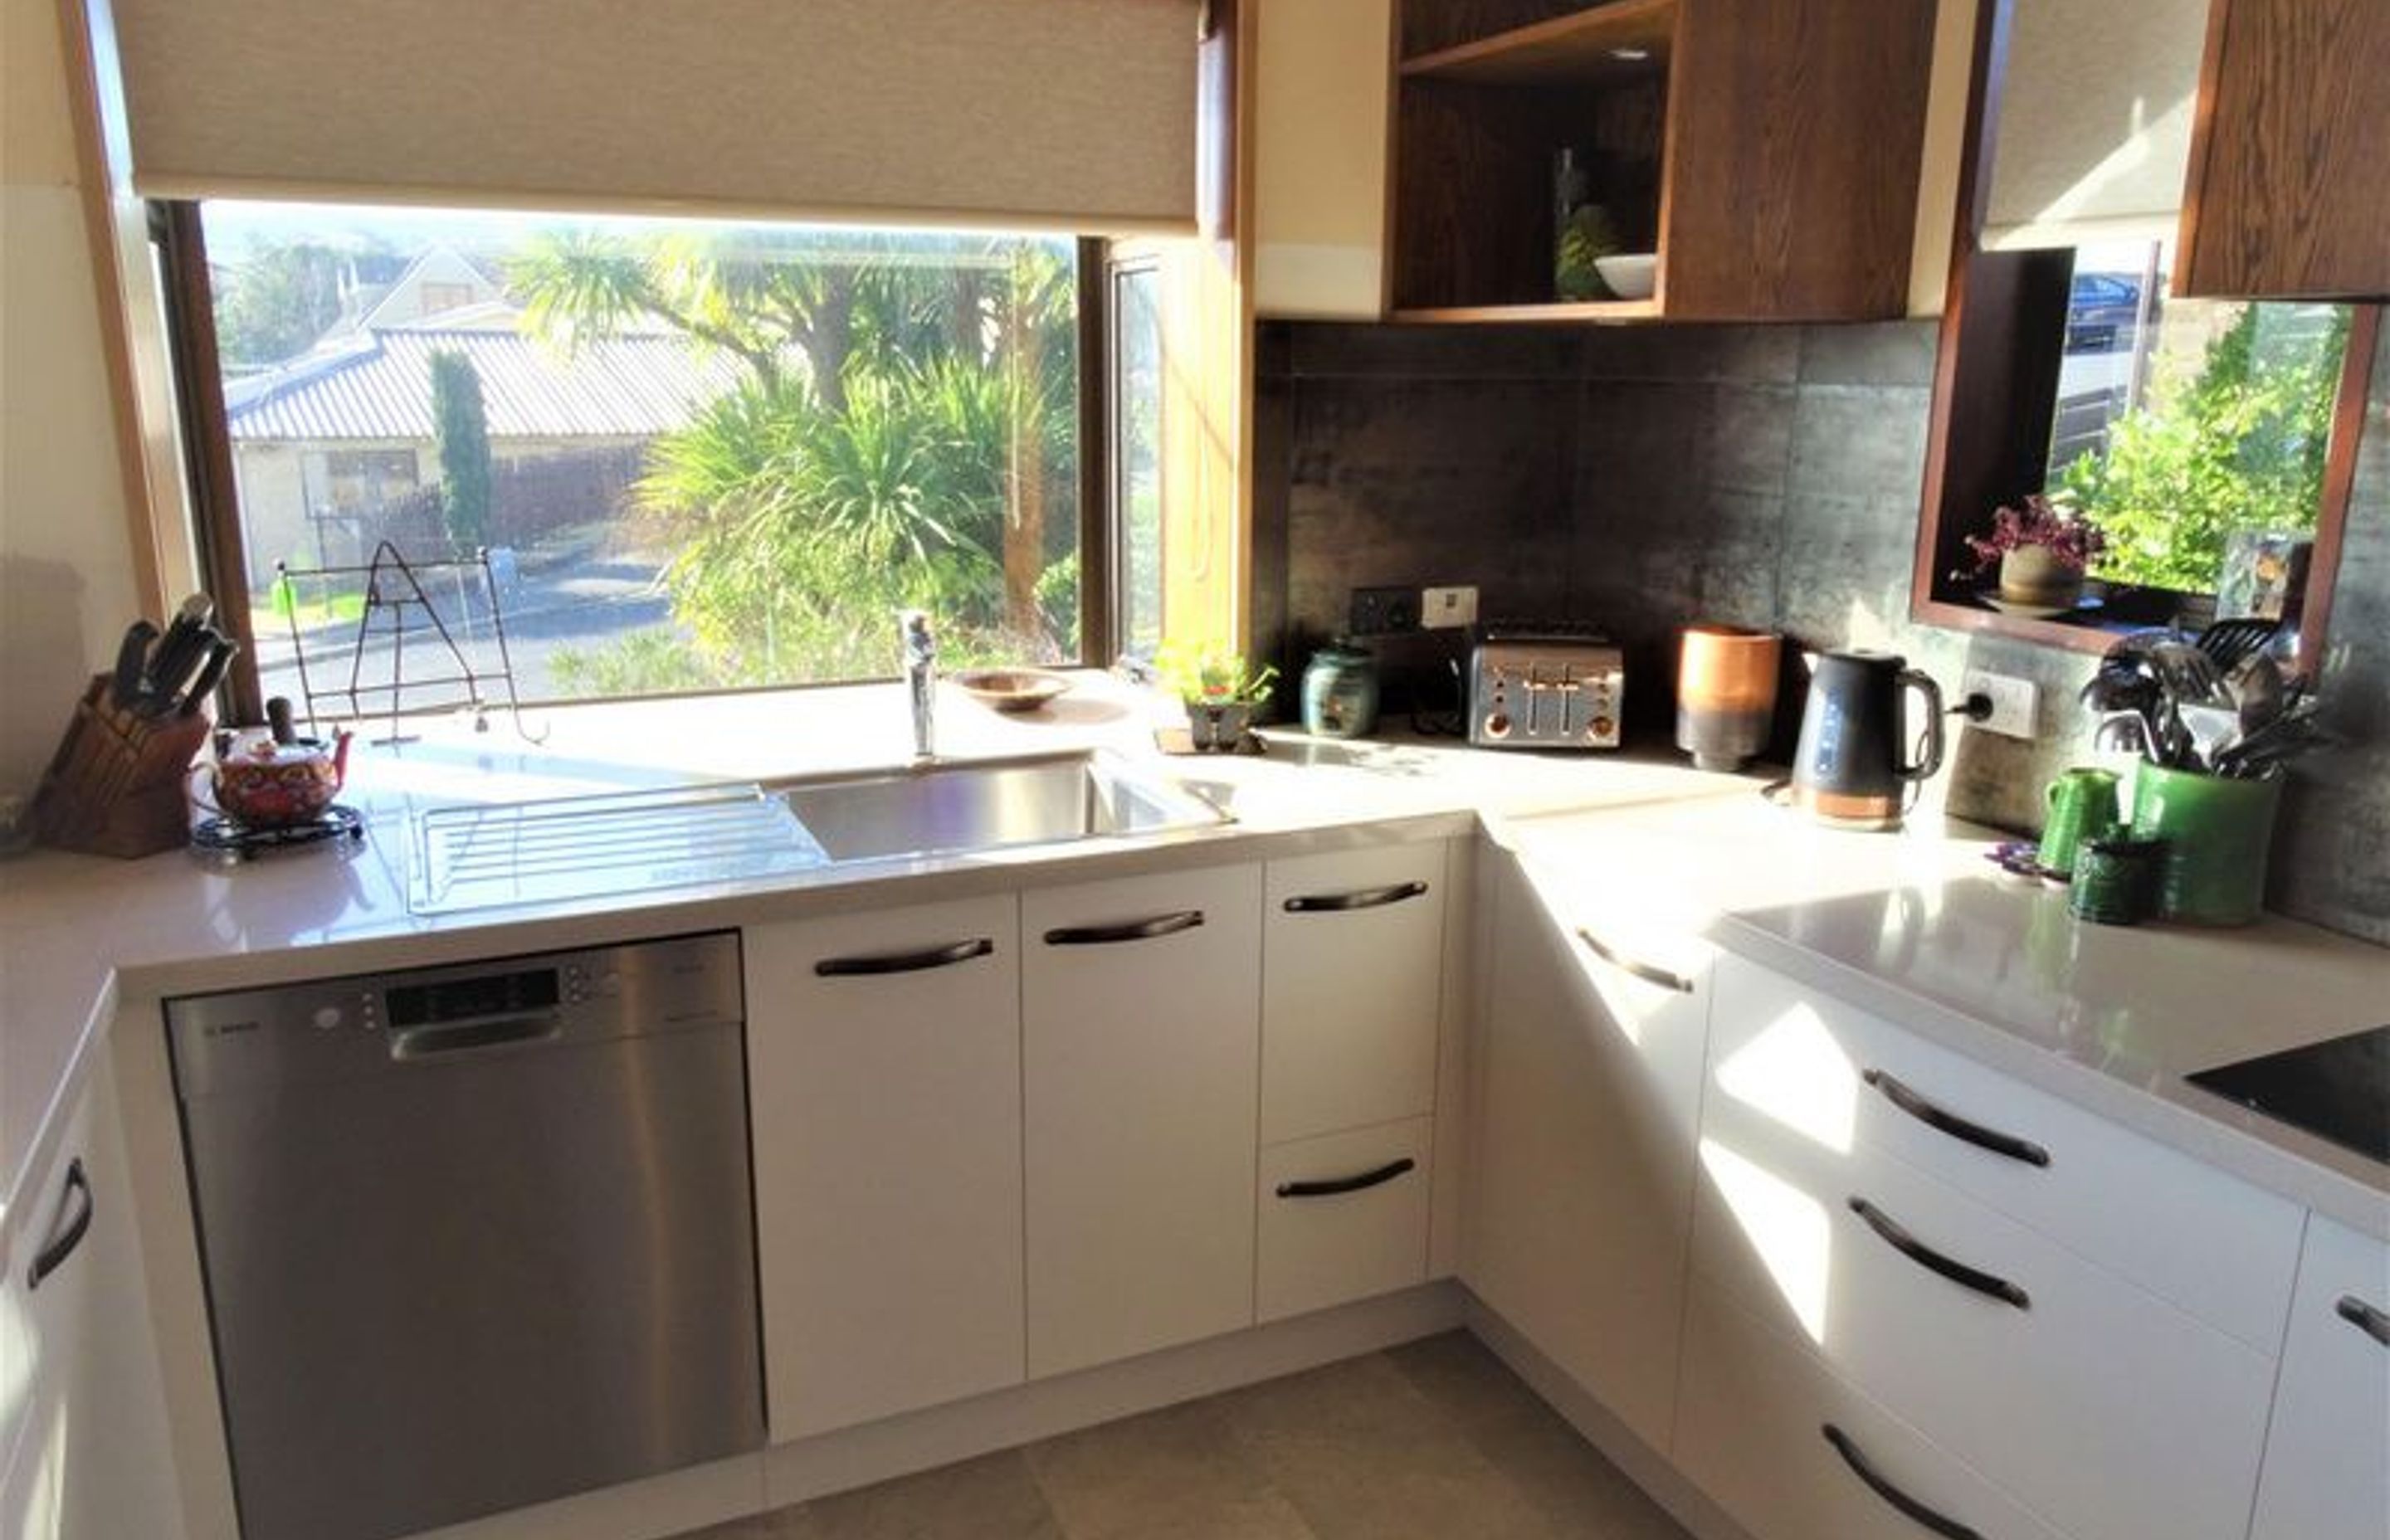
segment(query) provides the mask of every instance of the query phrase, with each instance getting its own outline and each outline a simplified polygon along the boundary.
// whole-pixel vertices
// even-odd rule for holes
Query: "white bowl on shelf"
[[[1645,300],[1652,297],[1656,284],[1656,253],[1612,255],[1596,259],[1596,268],[1604,284],[1621,300]]]

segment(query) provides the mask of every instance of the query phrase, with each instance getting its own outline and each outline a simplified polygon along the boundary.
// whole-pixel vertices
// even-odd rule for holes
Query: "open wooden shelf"
[[[1389,316],[1394,322],[1427,324],[1545,323],[1610,323],[1657,319],[1664,314],[1656,298],[1627,301],[1555,302],[1467,306],[1423,307],[1394,310]]]
[[[1560,86],[1599,83],[1609,79],[1664,70],[1674,43],[1678,0],[1615,0],[1612,3],[1404,60],[1402,75],[1491,86]]]

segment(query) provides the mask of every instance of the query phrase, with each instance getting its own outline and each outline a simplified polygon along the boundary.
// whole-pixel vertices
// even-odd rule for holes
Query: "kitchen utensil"
[[[2158,893],[2159,910],[2165,918],[2199,924],[2228,926],[2253,923],[2261,913],[2268,853],[2282,786],[2279,779],[2231,778],[2156,765],[2143,765],[2137,774],[2133,796],[2132,832],[2136,837],[2166,841]]]
[[[1896,655],[1867,650],[1829,651],[1816,657],[1792,777],[1793,801],[1821,821],[1845,828],[1887,829],[1898,826],[1908,784],[1923,780],[1940,767],[1944,749],[1942,697],[1936,683]],[[1903,755],[1902,691],[1916,690],[1923,698],[1925,734],[1922,758],[1911,764]]]
[[[213,800],[195,792],[195,798],[206,809],[252,828],[280,828],[316,817],[329,805],[343,785],[351,735],[343,729],[329,743],[304,738],[283,743],[251,730],[236,740],[231,752],[198,773],[208,778]]]
[[[2242,729],[2238,710],[2231,706],[2204,703],[2183,703],[2177,708],[2178,716],[2191,742],[2191,767],[2213,772],[2220,753],[2240,738]]]
[[[1376,727],[1380,706],[1380,680],[1374,654],[1365,648],[1348,643],[1336,643],[1315,651],[1304,673],[1301,693],[1304,730],[1317,736],[1341,738],[1365,737]]]
[[[2257,650],[2230,666],[2226,684],[2235,700],[2242,738],[2267,725],[2282,712],[2293,699],[2280,667],[2268,653]]]
[[[144,618],[134,622],[122,636],[111,678],[111,699],[114,705],[122,710],[135,710],[142,704],[147,686],[147,665],[149,648],[161,635],[159,629]]]
[[[1729,626],[1697,625],[1686,628],[1682,636],[1677,687],[1676,744],[1692,755],[1696,768],[1735,772],[1765,748],[1773,726],[1782,641],[1774,634]]]
[[[2167,848],[2164,841],[2127,837],[2110,837],[2086,841],[2080,849],[2068,896],[2068,910],[2075,917],[2101,924],[2138,925],[2155,912],[2159,869]]]
[[[183,683],[202,661],[212,644],[205,629],[213,613],[213,603],[204,593],[187,596],[151,654],[148,667],[149,713],[161,714],[169,710]]]
[[[2080,843],[2112,835],[2123,820],[2118,796],[2119,776],[2113,771],[2096,767],[2075,767],[2063,773],[2049,784],[2045,794],[2046,816],[2036,856],[2040,867],[2062,876],[2071,874]]]
[[[237,643],[219,637],[212,646],[207,658],[190,685],[175,714],[188,718],[198,714],[220,683],[232,659],[238,650]]]
[[[2212,659],[2219,669],[2229,671],[2245,659],[2263,650],[2281,630],[2281,621],[2253,617],[2218,621],[2199,633],[2196,645]]]

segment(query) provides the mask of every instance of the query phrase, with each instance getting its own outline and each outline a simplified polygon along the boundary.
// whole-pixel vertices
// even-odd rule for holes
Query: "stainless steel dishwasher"
[[[379,1540],[762,1447],[765,1441],[744,1068],[739,937],[726,933],[174,1000],[166,1010],[244,1540]]]

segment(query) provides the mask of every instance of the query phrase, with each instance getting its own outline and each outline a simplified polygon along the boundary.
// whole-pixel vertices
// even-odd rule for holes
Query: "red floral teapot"
[[[281,740],[264,730],[251,730],[234,738],[212,768],[211,796],[194,792],[201,805],[251,828],[281,828],[306,822],[321,815],[342,788],[352,734],[342,729],[330,740],[291,738]]]

